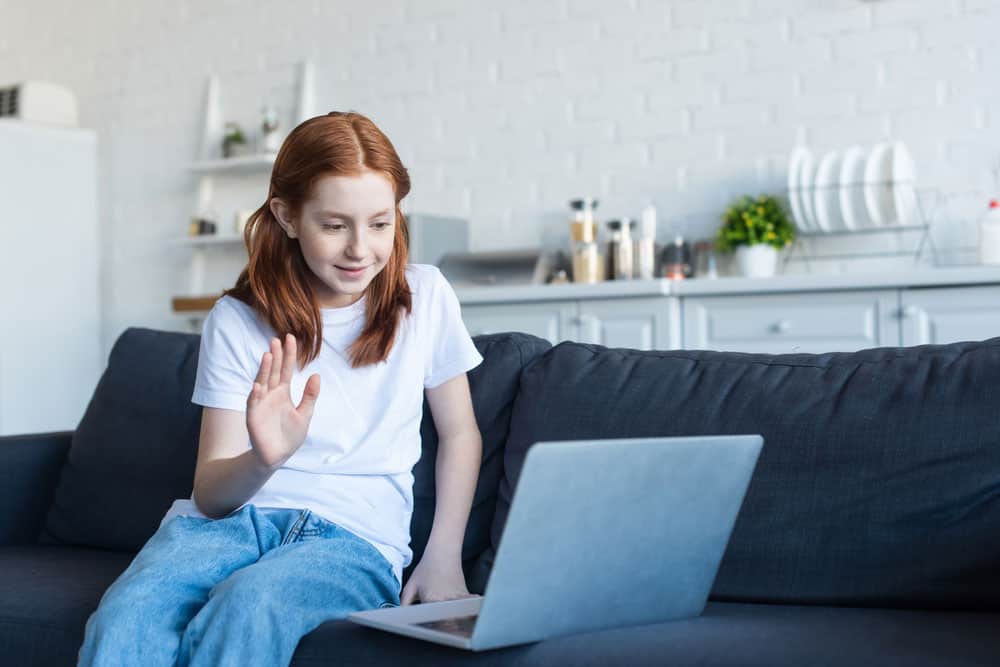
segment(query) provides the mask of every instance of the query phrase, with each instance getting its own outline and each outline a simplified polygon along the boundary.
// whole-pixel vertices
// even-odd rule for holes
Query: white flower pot
[[[756,278],[761,277],[770,277],[775,275],[777,262],[777,248],[767,244],[747,245],[737,247],[737,258],[740,270],[743,276]]]

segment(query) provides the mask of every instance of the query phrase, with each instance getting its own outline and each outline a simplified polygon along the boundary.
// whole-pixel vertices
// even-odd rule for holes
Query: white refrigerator
[[[35,433],[76,429],[104,367],[101,357],[97,217],[96,136],[94,130],[34,125],[11,119],[0,119],[0,316],[0,435]]]

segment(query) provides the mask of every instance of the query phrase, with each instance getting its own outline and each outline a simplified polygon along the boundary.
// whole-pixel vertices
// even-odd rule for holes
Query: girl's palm
[[[320,390],[320,376],[314,373],[307,382],[298,408],[291,401],[290,386],[296,362],[296,341],[292,334],[286,336],[285,350],[277,339],[271,339],[271,350],[263,355],[260,368],[247,403],[246,419],[252,447],[263,464],[270,468],[277,468],[287,460],[304,442]]]

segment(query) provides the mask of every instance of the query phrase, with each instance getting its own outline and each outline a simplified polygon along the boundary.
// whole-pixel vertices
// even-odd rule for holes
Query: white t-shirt
[[[401,582],[403,569],[412,561],[409,529],[413,506],[413,467],[421,455],[420,425],[423,413],[423,392],[477,366],[482,360],[461,318],[459,303],[451,286],[437,268],[431,265],[409,264],[405,273],[413,296],[411,315],[402,317],[389,357],[383,362],[354,369],[350,365],[346,351],[363,329],[366,297],[347,307],[322,309],[323,343],[319,356],[293,375],[290,388],[293,403],[299,405],[307,379],[314,373],[321,374],[321,387],[306,439],[300,447],[248,502],[260,507],[308,509],[367,540],[387,558]],[[193,400],[194,404],[243,411],[271,337],[283,338],[246,303],[227,295],[217,301],[204,321]],[[203,516],[191,498],[176,500],[162,521],[177,515]]]

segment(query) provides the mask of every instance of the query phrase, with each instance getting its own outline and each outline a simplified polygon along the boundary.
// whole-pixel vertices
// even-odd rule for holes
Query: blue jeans
[[[177,515],[161,525],[122,574],[105,592],[96,611],[88,619],[79,656],[79,665],[209,665],[216,666],[289,665],[300,638],[328,620],[344,618],[350,612],[400,604],[400,585],[390,564],[374,545],[309,511],[246,506],[218,520]]]

